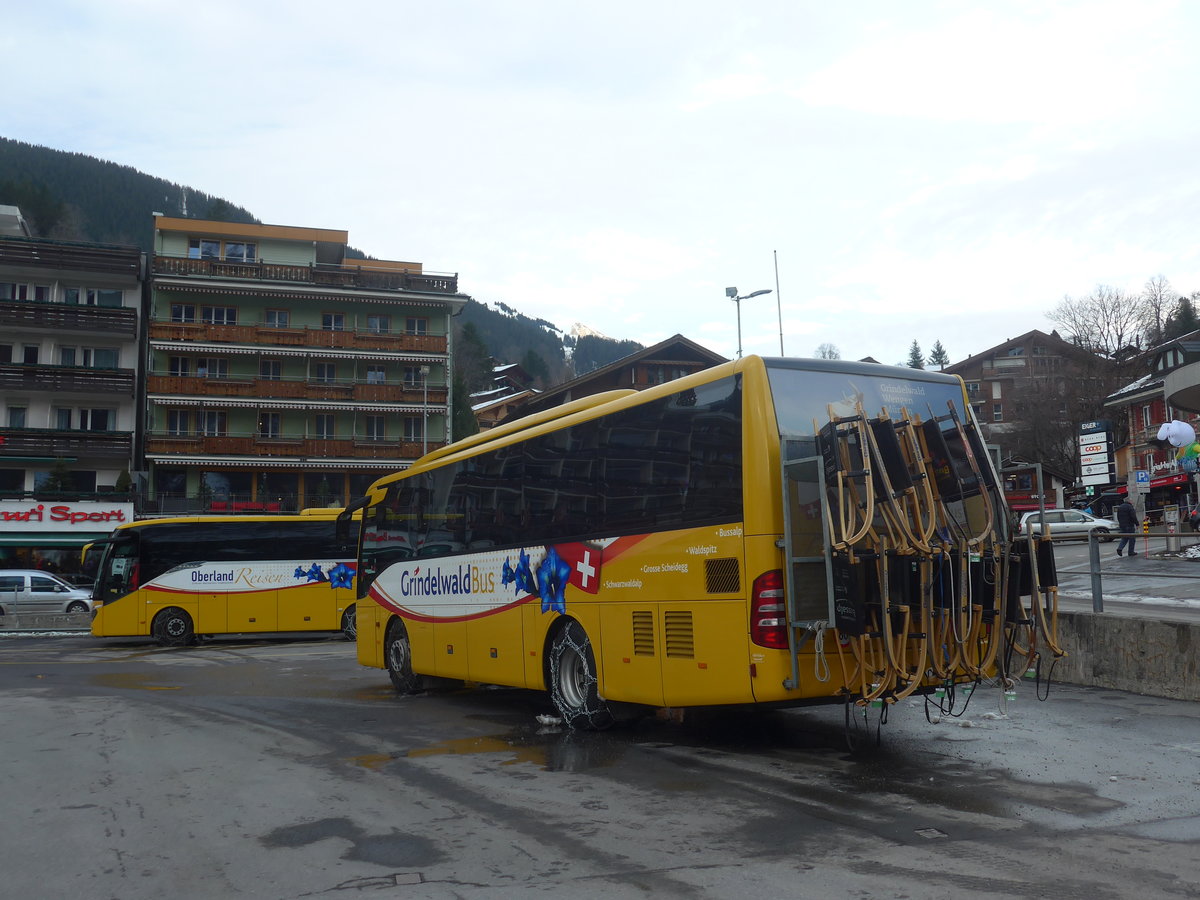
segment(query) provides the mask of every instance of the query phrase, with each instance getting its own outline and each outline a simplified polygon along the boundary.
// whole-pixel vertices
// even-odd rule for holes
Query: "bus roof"
[[[141,528],[164,524],[194,524],[270,522],[335,521],[342,511],[341,507],[307,509],[298,514],[270,515],[201,515],[147,518],[115,525],[115,531],[133,528]]]

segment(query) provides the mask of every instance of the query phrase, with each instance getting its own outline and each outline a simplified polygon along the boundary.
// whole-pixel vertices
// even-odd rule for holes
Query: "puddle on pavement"
[[[426,747],[414,748],[392,754],[366,754],[350,758],[353,764],[375,771],[383,771],[397,759],[417,759],[444,756],[483,756],[502,755],[506,757],[498,765],[505,766],[530,764],[547,771],[563,771],[576,772],[612,766],[624,755],[629,743],[601,733],[573,732],[555,728],[532,728],[524,732],[501,735],[478,736],[447,740]]]
[[[182,686],[165,684],[154,680],[141,673],[113,672],[115,673],[100,673],[90,676],[89,681],[96,686],[131,690],[168,691],[181,690]]]

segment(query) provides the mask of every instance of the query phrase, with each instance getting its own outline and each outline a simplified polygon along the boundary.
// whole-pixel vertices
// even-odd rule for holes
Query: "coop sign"
[[[60,503],[33,500],[29,501],[0,501],[0,531],[7,534],[37,532],[55,532],[59,533],[76,531],[82,533],[106,532],[118,525],[133,520],[133,503],[108,503],[97,501],[80,501]]]

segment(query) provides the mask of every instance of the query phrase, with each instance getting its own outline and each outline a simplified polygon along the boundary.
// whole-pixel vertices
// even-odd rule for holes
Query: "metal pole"
[[[430,366],[422,366],[421,371],[423,378],[423,409],[422,432],[422,456],[427,454],[428,391],[428,378]]]
[[[777,251],[773,251],[774,259],[776,287],[777,301],[777,309],[779,325],[780,347],[780,354],[784,357],[783,329],[781,303],[781,296],[779,286],[779,281]]]
[[[1102,582],[1099,543],[1095,530],[1091,530],[1088,535],[1089,557],[1089,564],[1091,576],[1091,584],[1093,607],[1093,611],[1099,613],[1104,611],[1103,606]]]
[[[740,321],[740,297],[735,297],[734,300],[737,311],[737,324],[738,344],[737,357],[742,358],[742,341]]]

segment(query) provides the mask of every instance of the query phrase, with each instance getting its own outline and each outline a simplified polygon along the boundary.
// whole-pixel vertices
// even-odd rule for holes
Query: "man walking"
[[[1123,555],[1123,551],[1128,547],[1130,557],[1138,555],[1134,548],[1136,544],[1136,534],[1138,526],[1136,510],[1130,500],[1126,499],[1116,507],[1116,517],[1120,530],[1123,534],[1119,542],[1117,550],[1118,557]]]

